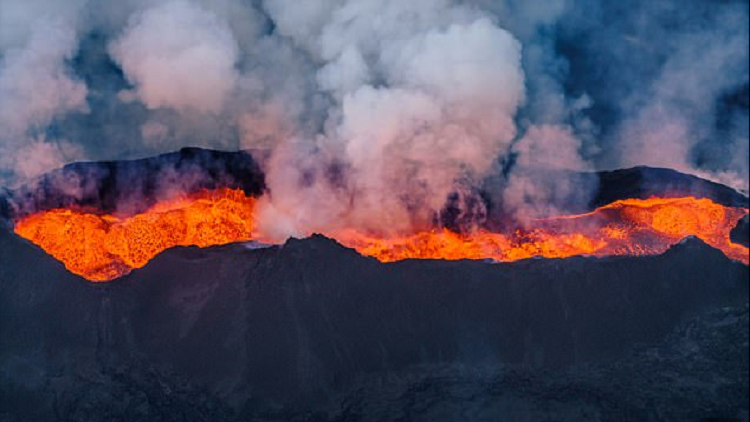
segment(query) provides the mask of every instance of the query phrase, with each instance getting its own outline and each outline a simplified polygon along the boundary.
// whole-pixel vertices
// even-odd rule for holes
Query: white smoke
[[[0,52],[21,47],[28,44],[30,38],[39,32],[46,20],[48,25],[52,19],[61,22],[65,22],[73,26],[77,23],[87,0],[67,0],[63,1],[53,0],[26,0],[22,1],[10,0],[0,0]]]
[[[203,112],[220,113],[229,95],[234,91],[238,76],[235,66],[238,59],[238,45],[227,23],[211,12],[187,1],[173,1],[141,12],[132,17],[123,35],[111,47],[112,56],[121,66],[140,100],[150,109],[170,108]]]
[[[713,135],[717,120],[706,117],[716,115],[717,98],[737,84],[735,78],[720,76],[742,74],[744,69],[737,69],[737,51],[748,51],[747,23],[739,16],[728,15],[720,18],[721,28],[713,27],[685,34],[674,41],[675,47],[664,64],[657,79],[642,91],[634,93],[629,100],[638,106],[637,111],[623,123],[621,137],[622,155],[618,161],[619,166],[646,165],[671,168],[730,183],[747,191],[748,180],[735,173],[725,171],[711,172],[696,167],[693,151],[699,143]],[[746,137],[736,141],[738,150],[750,143]],[[738,171],[747,173],[747,159],[735,167]]]
[[[271,195],[263,201],[263,229],[278,238],[349,227],[363,230],[401,232],[429,225],[453,192],[466,199],[489,173],[502,173],[498,196],[506,209],[523,218],[554,212],[572,195],[585,194],[579,180],[564,178],[565,171],[649,164],[706,174],[734,185],[747,186],[747,112],[732,117],[725,140],[705,142],[716,134],[717,99],[747,81],[747,66],[737,65],[747,54],[747,5],[678,5],[677,0],[656,3],[640,0],[621,10],[602,0],[253,0],[127,0],[112,2],[92,0],[0,0],[0,177],[25,178],[78,159],[121,159],[172,151],[185,145],[269,152],[265,166]],[[76,58],[81,40],[89,49]],[[83,117],[91,100],[91,119]]]
[[[3,44],[5,48],[0,57],[0,169],[10,169],[12,177],[32,177],[72,160],[81,159],[80,148],[73,147],[65,141],[47,140],[45,130],[55,120],[73,112],[84,113],[88,111],[86,85],[75,76],[66,62],[71,59],[77,48],[77,34],[74,20],[65,18],[65,14],[55,17],[46,14],[34,15],[28,9],[4,2],[2,8],[3,21],[9,17],[23,18],[22,23],[30,26],[22,28],[14,26],[3,28]],[[26,6],[41,6],[41,2],[35,2]]]
[[[566,214],[566,210],[560,205],[574,195],[580,196],[580,203],[588,202],[588,189],[573,172],[582,172],[591,170],[591,164],[581,157],[582,143],[570,127],[555,125],[540,125],[529,128],[524,135],[514,146],[513,152],[517,155],[517,169],[507,177],[507,184],[503,191],[503,203],[507,211],[513,215],[518,221],[527,222],[534,218]]]
[[[23,146],[14,153],[16,175],[25,180],[29,180],[37,178],[52,169],[58,168],[67,163],[84,156],[84,152],[81,150],[80,146],[63,140],[58,140],[54,142],[49,142],[42,138],[26,141]]]
[[[320,61],[317,76],[318,89],[332,95],[325,132],[317,138],[293,141],[276,151],[280,158],[268,169],[275,213],[292,211],[283,224],[290,236],[338,225],[368,230],[399,232],[430,223],[460,180],[480,180],[491,170],[497,157],[509,148],[516,135],[515,116],[525,97],[521,43],[486,16],[473,9],[456,6],[447,1],[383,2],[352,0],[327,3],[303,11],[283,5],[284,1],[268,1],[267,5],[282,32]],[[341,181],[331,181],[330,166],[339,163],[344,174]],[[309,25],[296,25],[301,19]],[[277,215],[268,221],[278,221]]]

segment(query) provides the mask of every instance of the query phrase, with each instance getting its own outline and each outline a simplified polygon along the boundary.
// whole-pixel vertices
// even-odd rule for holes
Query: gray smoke
[[[66,62],[76,54],[78,39],[76,20],[80,5],[72,2],[64,7],[59,7],[40,1],[22,3],[8,2],[0,3],[0,77],[0,170],[0,176],[7,172],[24,179],[37,176],[44,172],[81,157],[81,148],[75,141],[62,138],[50,139],[47,129],[55,119],[72,112],[86,113],[88,109],[86,100],[87,88]]]
[[[637,165],[667,166],[748,189],[748,3],[741,1],[633,1],[623,5],[601,0],[309,0],[128,0],[113,2],[101,0],[0,0],[0,184],[15,185],[71,161],[136,158],[193,146],[230,150],[262,150],[270,156],[264,164],[270,189],[261,214],[265,234],[274,238],[347,228],[374,231],[403,232],[430,225],[451,194],[465,199],[489,174],[502,174],[498,188],[506,210],[524,218],[564,211],[565,198],[586,196],[578,180],[563,177],[566,170],[595,170]]]
[[[736,158],[748,148],[747,118],[748,114],[748,3],[744,1],[656,1],[636,0],[625,5],[608,2],[574,1],[565,16],[565,24],[560,36],[573,64],[568,82],[573,90],[586,89],[594,100],[597,122],[601,132],[597,137],[600,151],[596,156],[597,166],[610,168],[643,164],[676,168],[728,183],[743,190],[748,189],[748,158]]]

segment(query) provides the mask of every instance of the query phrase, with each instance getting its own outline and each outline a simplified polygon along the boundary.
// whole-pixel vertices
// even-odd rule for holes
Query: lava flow
[[[127,218],[120,218],[110,215],[99,215],[78,210],[57,209],[32,215],[19,221],[15,228],[16,233],[38,245],[48,253],[65,264],[68,270],[92,281],[110,281],[128,274],[135,268],[142,268],[152,259],[165,250],[179,246],[208,247],[252,240],[252,234],[255,227],[254,212],[256,200],[237,190],[222,189],[210,192],[205,191],[187,197],[160,203],[143,213]]]
[[[654,198],[646,200],[633,199],[619,201],[587,214],[564,216],[535,220],[528,228],[518,229],[510,233],[494,233],[480,230],[469,234],[459,234],[445,229],[402,237],[385,239],[374,236],[367,236],[354,232],[348,232],[336,237],[344,244],[357,250],[364,255],[375,257],[383,262],[393,262],[408,259],[478,260],[487,259],[503,262],[511,262],[535,257],[554,258],[565,258],[582,255],[607,256],[637,256],[661,254],[687,237],[695,236],[726,254],[730,259],[750,264],[750,250],[731,241],[731,231],[747,213],[747,209],[725,207],[710,200],[691,198],[673,199]]]
[[[443,229],[400,237],[385,238],[349,230],[327,235],[367,256],[372,256],[385,263],[409,259],[477,260],[484,259],[509,262],[535,257],[564,258],[583,255],[606,256],[636,256],[661,254],[688,236],[695,236],[723,252],[733,260],[750,263],[749,248],[731,242],[730,233],[740,219],[749,213],[747,209],[726,207],[706,199],[687,198],[669,199],[654,198],[646,200],[635,199],[619,201],[586,214],[536,220],[527,227],[506,233],[493,233],[481,230],[471,233],[456,233]],[[221,189],[159,204],[144,213],[126,218],[61,209],[35,214],[16,222],[16,233],[38,245],[55,258],[63,262],[70,271],[93,281],[110,281],[144,266],[159,253],[176,246],[206,247],[253,240],[256,227],[254,215],[256,200],[237,190]]]

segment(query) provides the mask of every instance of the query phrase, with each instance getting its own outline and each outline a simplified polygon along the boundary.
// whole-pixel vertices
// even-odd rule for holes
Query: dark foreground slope
[[[748,416],[748,269],[696,240],[689,240],[660,257],[603,259],[535,260],[506,265],[471,262],[406,262],[384,266],[322,237],[290,242],[286,246],[255,251],[239,245],[206,250],[182,249],[166,252],[144,269],[112,284],[92,285],[66,272],[58,262],[6,231],[0,230],[0,421],[206,421],[469,422],[613,421],[688,421],[706,417]]]

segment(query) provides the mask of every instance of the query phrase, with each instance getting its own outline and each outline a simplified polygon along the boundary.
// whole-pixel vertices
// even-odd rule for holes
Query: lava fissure
[[[376,258],[382,262],[394,262],[408,259],[479,260],[489,259],[501,262],[511,262],[535,257],[564,258],[583,255],[604,256],[635,256],[660,254],[687,237],[695,236],[737,261],[750,264],[750,254],[747,247],[733,243],[730,239],[732,230],[748,213],[748,209],[727,207],[706,199],[688,197],[672,199],[658,198],[621,200],[586,214],[562,216],[534,221],[530,226],[503,233],[480,230],[469,233],[457,233],[443,228],[399,237],[387,237],[362,233],[354,229],[325,234],[364,255]],[[69,209],[58,209],[37,213],[16,222],[15,233],[34,243],[65,264],[69,271],[96,282],[111,281],[144,266],[157,255],[168,249],[179,246],[207,247],[265,239],[258,234],[255,216],[258,201],[241,190],[217,189],[159,203],[143,213],[124,218]]]
[[[165,250],[179,246],[208,247],[252,240],[252,234],[255,228],[254,212],[256,200],[240,190],[221,189],[214,191],[205,191],[183,198],[162,202],[141,214],[126,218],[121,218],[110,215],[98,215],[78,210],[58,209],[35,214],[19,221],[15,228],[16,233],[38,245],[48,253],[65,264],[70,271],[93,281],[110,281],[128,274],[134,269],[143,267],[152,259]]]

